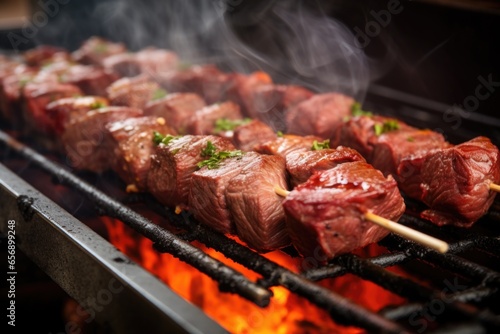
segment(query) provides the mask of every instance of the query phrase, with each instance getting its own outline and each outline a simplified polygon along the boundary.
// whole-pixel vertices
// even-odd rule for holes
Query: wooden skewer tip
[[[446,253],[449,249],[449,245],[444,241],[410,228],[406,226],[395,222],[382,217],[371,212],[366,212],[364,216],[368,220],[372,222],[406,238],[442,253]]]
[[[499,184],[491,183],[490,185],[490,189],[496,192],[500,192],[500,186]]]

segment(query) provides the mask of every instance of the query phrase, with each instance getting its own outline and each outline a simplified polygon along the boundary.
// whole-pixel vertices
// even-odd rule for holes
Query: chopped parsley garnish
[[[371,116],[373,115],[372,112],[362,110],[361,105],[359,102],[357,102],[353,104],[351,108],[351,112],[352,116]]]
[[[329,149],[330,147],[330,140],[326,139],[328,140],[322,141],[324,142],[319,142],[315,140],[312,145],[311,150],[316,151],[314,150]]]
[[[385,133],[399,129],[399,125],[397,121],[395,120],[389,120],[382,123],[378,123],[374,125],[374,129],[376,137],[377,136],[379,136]]]
[[[284,135],[282,131],[277,131],[276,135],[279,137],[283,137]]]
[[[407,136],[407,141],[410,142],[414,142],[415,140],[415,138],[411,136],[409,136],[408,138]]]
[[[19,82],[20,87],[23,88],[25,87],[27,83],[31,81],[31,78],[27,77],[22,77]]]
[[[153,93],[151,99],[152,101],[160,99],[166,96],[169,93],[165,90],[160,88],[161,89],[156,89]]]
[[[203,157],[211,157],[215,154],[217,149],[214,144],[210,141],[208,141],[205,148],[203,149],[202,150],[200,155]]]
[[[216,120],[215,125],[215,130],[214,128],[215,133],[220,132],[228,131],[232,131],[233,130],[239,126],[249,123],[252,120],[250,118],[246,118],[238,120],[232,120],[225,118],[220,119]]]
[[[177,66],[177,68],[179,71],[183,71],[189,69],[192,65],[190,63],[186,62],[179,62]]]
[[[219,167],[221,162],[226,159],[231,158],[240,158],[243,156],[244,152],[240,150],[230,151],[218,151],[217,153],[217,149],[214,144],[210,141],[208,141],[205,148],[202,150],[200,155],[203,157],[207,157],[208,159],[202,161],[197,164],[197,168],[201,168],[205,166],[209,169],[215,169]]]
[[[93,102],[90,106],[90,108],[95,109],[99,109],[104,107],[107,105],[104,102],[100,101],[97,101]]]
[[[96,53],[104,53],[108,51],[108,46],[104,43],[100,43],[96,45],[95,45],[93,49]]]
[[[172,141],[181,137],[183,136],[164,135],[163,135],[156,131],[154,131],[153,134],[153,141],[155,145],[163,144],[167,145]]]

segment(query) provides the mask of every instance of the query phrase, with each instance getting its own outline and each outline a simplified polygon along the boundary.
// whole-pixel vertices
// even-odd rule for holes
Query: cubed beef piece
[[[64,59],[69,60],[70,56],[68,52],[62,48],[51,46],[45,45],[41,45],[29,50],[24,52],[23,56],[25,63],[31,66],[41,66],[48,62],[52,61],[54,59]]]
[[[320,137],[312,136],[284,135],[271,141],[258,145],[254,149],[258,152],[263,154],[276,155],[281,156],[286,159],[288,154],[299,152],[310,151],[312,148],[315,141],[318,142],[322,141]]]
[[[350,148],[340,146],[335,149],[325,149],[305,151],[288,154],[286,160],[286,166],[291,178],[291,185],[294,187],[307,181],[315,171],[327,170],[335,167],[340,164],[349,162],[360,161],[365,161],[365,159],[356,151]]]
[[[260,252],[278,249],[289,245],[290,240],[286,229],[284,211],[282,205],[283,198],[276,194],[275,186],[287,189],[287,183],[285,165],[285,161],[281,156],[258,155],[243,168],[240,173],[229,181],[225,191],[227,204],[234,220],[238,237],[250,247]]]
[[[94,96],[83,96],[81,97],[71,97],[59,99],[52,102],[47,105],[45,115],[46,132],[53,137],[57,137],[63,134],[68,124],[85,115],[88,111],[109,106],[109,102],[106,98]]]
[[[91,37],[82,44],[80,48],[72,53],[72,57],[78,62],[89,65],[102,65],[102,62],[105,58],[115,54],[125,53],[127,51],[125,46],[121,43],[115,43],[111,42],[99,37]]]
[[[22,89],[35,75],[33,70],[27,70],[23,73],[12,73],[0,79],[0,114],[4,119],[9,121],[12,124],[18,125],[22,122],[21,101]]]
[[[390,232],[364,218],[365,213],[369,211],[388,219],[397,221],[405,211],[405,205],[403,199],[398,190],[396,181],[390,176],[385,178],[382,173],[365,162],[358,161],[340,164],[333,168],[315,173],[308,181],[298,186],[290,192],[284,201],[283,206],[287,216],[287,226],[292,242],[299,253],[306,257],[313,256],[320,262],[324,262],[339,254],[346,253],[380,240]]]
[[[112,83],[118,79],[118,76],[103,69],[99,67],[87,65],[76,65],[70,67],[65,73],[61,75],[61,82],[72,84],[80,88],[83,93],[87,95],[103,95],[107,87]]]
[[[247,75],[236,73],[231,74],[227,79],[228,81],[227,87],[225,93],[225,100],[229,100],[238,104],[242,109],[243,114],[246,116],[251,117],[251,113],[250,111],[253,107],[253,93],[259,86],[264,85],[272,84],[272,79],[266,72],[258,71]]]
[[[114,164],[114,158],[112,150],[111,140],[106,129],[107,123],[130,118],[142,116],[142,110],[134,108],[113,106],[96,109],[88,112],[82,117],[68,125],[62,136],[62,142],[63,142],[70,166],[80,170],[86,170],[99,173],[110,169]]]
[[[160,202],[171,207],[179,206],[187,208],[189,204],[188,199],[192,173],[198,169],[197,164],[207,158],[200,154],[206,147],[209,140],[219,151],[230,151],[235,149],[229,140],[215,136],[196,136],[188,135],[172,140],[167,144],[160,144],[154,148],[154,152],[152,156],[150,170],[148,176],[148,191]]]
[[[197,110],[199,110],[206,106],[205,102],[199,95],[192,93],[173,93],[167,95],[164,97],[148,102],[144,109],[145,115],[151,115],[165,118],[174,129],[180,134],[184,134],[188,133],[189,124],[191,119]]]
[[[127,185],[127,191],[145,191],[147,187],[147,177],[150,167],[151,157],[154,147],[153,139],[155,131],[162,134],[168,134],[175,135],[176,133],[167,123],[164,118],[152,116],[144,116],[117,121],[109,123],[106,126],[111,138],[112,151],[115,158],[115,162],[112,168],[121,178]]]
[[[140,67],[142,73],[147,74],[155,78],[159,75],[166,73],[169,73],[177,69],[179,65],[179,58],[176,53],[168,50],[149,47],[150,48],[145,48],[137,52],[135,56]]]
[[[376,138],[376,141],[373,145],[373,152],[366,158],[374,167],[384,172],[385,175],[392,174],[397,180],[397,169],[402,158],[414,155],[418,155],[422,152],[427,152],[431,150],[449,147],[450,145],[441,134],[430,130],[407,130],[391,131],[382,134]]]
[[[239,106],[232,102],[228,101],[223,103],[214,104],[197,110],[188,122],[187,132],[196,135],[201,135],[214,134],[215,125],[216,121],[220,119],[235,120],[242,119],[242,115]]]
[[[373,116],[363,116],[349,117],[338,131],[338,136],[336,137],[336,141],[331,142],[333,146],[337,145],[341,145],[353,148],[366,158],[372,157],[374,147],[378,141],[380,134],[377,134],[376,127],[382,127],[383,129],[384,124],[396,124],[397,129],[386,131],[384,133],[404,131],[412,131],[417,129],[393,118],[375,115]]]
[[[82,94],[81,90],[74,85],[49,82],[44,83],[27,83],[23,90],[24,100],[24,106],[23,111],[24,119],[29,128],[38,132],[46,132],[50,127],[50,121],[47,120],[46,109],[47,104],[62,98],[69,97],[81,96]]]
[[[281,85],[268,84],[258,86],[252,93],[253,98],[250,100],[251,104],[248,109],[250,117],[259,119],[263,121],[276,131],[286,131],[286,126],[284,116],[286,110],[311,97],[315,94],[311,91],[300,86],[288,85]]]
[[[218,231],[222,233],[235,233],[235,226],[226,201],[225,190],[230,180],[234,177],[240,174],[242,169],[254,160],[260,155],[254,152],[249,152],[238,158],[228,158],[221,162],[218,168],[210,169],[206,166],[193,173],[192,176],[189,198],[189,204],[190,210],[198,220]]]
[[[155,82],[150,80],[147,76],[143,75],[131,78],[126,77],[113,82],[106,90],[109,99],[112,105],[123,106],[128,106],[130,107],[144,109],[147,103],[153,99],[161,89],[159,85]]]
[[[253,120],[248,123],[239,126],[233,130],[233,135],[232,135],[235,146],[244,151],[250,151],[254,150],[257,146],[267,142],[275,140],[278,137],[276,133],[272,128],[260,121],[256,120]]]
[[[134,77],[140,75],[142,72],[141,67],[139,63],[135,54],[131,53],[120,53],[105,58],[102,62],[103,66],[106,70],[115,74],[120,77]]]
[[[351,116],[351,110],[354,100],[350,97],[337,93],[325,93],[316,95],[287,110],[285,115],[287,131],[289,133],[301,135],[315,135],[325,139],[331,139],[335,143],[335,136],[338,130],[344,124],[344,118]]]
[[[490,183],[500,183],[500,154],[498,149],[487,137],[478,137],[458,145],[443,149],[436,149],[429,152],[410,156],[402,160],[398,168],[398,176],[401,189],[409,196],[425,203],[430,208],[422,212],[421,216],[440,226],[448,224],[463,227],[469,227],[486,213],[493,202],[496,193],[490,189]]]

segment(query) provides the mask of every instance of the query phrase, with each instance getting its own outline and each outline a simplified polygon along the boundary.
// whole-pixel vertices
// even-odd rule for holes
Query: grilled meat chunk
[[[246,116],[251,117],[251,111],[254,103],[253,100],[253,93],[259,86],[271,84],[272,80],[269,75],[262,71],[258,71],[247,75],[236,73],[229,75],[227,88],[225,92],[225,99],[235,102],[242,108],[242,113]]]
[[[279,186],[286,189],[287,185],[285,166],[285,161],[281,156],[258,155],[241,170],[239,174],[231,179],[228,184],[225,192],[227,204],[234,220],[238,237],[252,248],[261,252],[278,249],[286,246],[291,242],[285,227],[285,218],[282,203],[283,199],[275,193],[274,187]]]
[[[235,233],[235,225],[228,207],[225,192],[226,187],[231,179],[240,174],[242,169],[254,160],[258,158],[259,154],[253,152],[249,152],[238,158],[228,158],[221,162],[219,168],[211,169],[205,166],[191,175],[191,184],[189,196],[189,202],[190,210],[198,220],[222,233]]]
[[[253,120],[248,123],[239,126],[233,130],[232,136],[235,146],[244,151],[250,151],[255,150],[256,147],[269,141],[272,141],[278,138],[278,137],[275,131],[267,125],[260,121],[256,120]]]
[[[179,134],[186,134],[190,125],[191,120],[196,111],[205,107],[205,102],[199,95],[192,93],[173,93],[167,95],[164,97],[148,102],[144,110],[145,115],[149,115],[162,117],[168,120],[170,126],[174,128]]]
[[[343,123],[344,118],[351,115],[351,110],[354,100],[350,97],[337,93],[326,93],[322,94],[318,94],[302,102],[286,111],[285,117],[287,130],[288,133],[302,135],[315,135],[325,139],[331,139],[332,143],[336,143],[335,136],[339,128]]]
[[[443,149],[437,149],[403,158],[398,168],[399,186],[409,196],[423,202],[431,208],[422,212],[421,216],[438,225],[444,225],[448,224],[463,227],[469,227],[476,221],[484,215],[494,200],[496,193],[489,188],[490,183],[500,183],[500,154],[498,149],[487,137],[478,137],[458,145]]]
[[[106,125],[107,123],[130,118],[142,116],[142,110],[134,108],[113,106],[89,111],[83,116],[72,122],[66,128],[62,136],[62,141],[71,167],[82,170],[86,170],[98,173],[108,170],[114,165],[114,157],[112,153],[111,139],[107,136]]]
[[[255,149],[258,152],[264,154],[277,155],[281,156],[286,159],[289,154],[299,152],[309,151],[312,149],[314,141],[318,142],[323,140],[320,137],[312,136],[282,135],[284,136],[279,137],[274,140],[256,146]]]
[[[288,85],[265,84],[256,87],[252,94],[252,99],[248,101],[252,104],[248,106],[248,113],[253,118],[259,119],[263,121],[276,131],[286,131],[286,128],[284,116],[285,111],[303,101],[308,99],[315,94],[311,91],[300,86]]]
[[[28,50],[23,53],[23,57],[26,64],[30,66],[42,66],[48,62],[52,61],[55,59],[64,59],[69,60],[70,56],[68,52],[64,49],[57,47],[46,45],[40,45],[32,49]]]
[[[111,141],[112,152],[115,157],[115,162],[112,168],[128,186],[127,191],[145,191],[147,187],[147,175],[150,169],[151,157],[154,147],[153,139],[155,131],[159,133],[168,133],[174,135],[177,133],[167,123],[164,118],[152,116],[143,116],[109,123],[106,125]]]
[[[291,185],[294,187],[307,181],[312,176],[315,171],[319,171],[331,169],[340,164],[349,162],[362,161],[366,161],[358,152],[350,148],[340,146],[335,149],[327,149],[304,151],[288,154],[286,158],[286,168],[291,177]]]
[[[127,51],[125,46],[121,43],[115,43],[111,42],[99,37],[91,37],[84,42],[80,47],[80,48],[73,52],[72,56],[77,62],[88,65],[102,65],[103,60],[107,57],[117,54],[124,53]]]
[[[23,90],[24,100],[24,106],[23,111],[24,119],[30,130],[34,130],[38,132],[44,132],[50,127],[46,112],[46,107],[49,103],[65,97],[70,97],[81,96],[82,94],[81,90],[76,86],[69,84],[64,84],[48,81],[47,82],[35,83],[27,83]]]
[[[203,135],[214,134],[216,121],[220,119],[237,120],[242,118],[239,106],[229,100],[228,102],[214,104],[200,109],[196,110],[188,122],[187,131],[188,133],[196,135]]]
[[[229,140],[216,136],[197,136],[187,135],[172,140],[167,144],[161,143],[154,148],[154,152],[151,159],[151,165],[148,177],[148,190],[158,201],[168,206],[173,207],[178,205],[187,208],[189,204],[188,199],[192,173],[198,169],[197,163],[207,159],[201,155],[202,150],[205,149],[209,141],[220,151],[230,151],[236,149]]]
[[[286,198],[283,203],[287,218],[287,228],[295,248],[304,256],[313,256],[322,262],[332,258],[337,255],[348,252],[380,240],[388,234],[387,230],[364,219],[364,214],[369,210],[385,218],[397,221],[405,210],[405,205],[397,187],[396,181],[389,175],[386,179],[382,173],[363,161],[357,161],[340,164],[334,168],[323,171],[317,172],[306,182],[296,187]]]
[[[94,95],[98,96],[103,94],[109,85],[118,79],[118,76],[112,73],[106,71],[99,67],[87,65],[76,65],[68,68],[66,72],[59,77],[62,82],[72,84],[80,88],[85,95]]]
[[[109,102],[106,98],[94,96],[85,96],[81,97],[69,97],[56,100],[46,105],[44,118],[45,118],[44,124],[46,124],[46,132],[54,138],[63,134],[68,124],[76,120],[80,117],[85,116],[88,111],[109,106]]]
[[[129,78],[125,77],[114,82],[106,89],[107,95],[112,105],[121,106],[128,106],[134,108],[144,109],[147,103],[155,98],[155,96],[161,89],[159,85],[155,82],[150,80],[147,76],[142,75],[137,77]]]

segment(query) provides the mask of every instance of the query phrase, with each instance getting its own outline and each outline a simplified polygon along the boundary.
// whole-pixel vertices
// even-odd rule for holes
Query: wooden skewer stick
[[[382,217],[369,211],[364,214],[364,218],[401,236],[435,250],[441,253],[444,253],[448,251],[449,247],[448,243],[421,232]],[[285,198],[290,192],[278,186],[275,186],[274,189],[277,194]]]
[[[493,183],[490,184],[490,189],[497,192],[500,192],[500,185]]]

